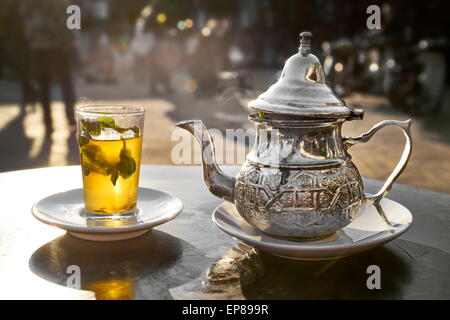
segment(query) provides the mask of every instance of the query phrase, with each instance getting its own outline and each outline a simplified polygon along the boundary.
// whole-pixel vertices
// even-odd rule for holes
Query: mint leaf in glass
[[[118,178],[119,176],[119,167],[117,166],[115,166],[111,168],[111,181],[115,187]]]
[[[122,128],[116,124],[113,118],[104,116],[106,117],[99,117],[95,120],[81,120],[84,129],[92,136],[97,136],[101,134],[101,130],[105,128],[110,128],[120,133],[123,133],[129,130],[133,131],[135,137],[139,137],[140,133],[139,127],[135,126],[128,128]]]
[[[95,121],[88,120],[82,119],[81,122],[84,129],[92,136],[97,136],[101,134],[101,127],[99,122]]]
[[[90,168],[82,165],[82,167],[83,175],[88,176],[89,176],[91,170],[89,169]]]
[[[81,135],[78,137],[79,145],[82,146],[83,146],[89,143],[89,139],[86,137]]]
[[[92,145],[88,144],[88,145],[82,147],[81,154],[82,163],[83,167],[89,168],[89,172],[95,172],[107,176],[111,174],[112,168],[114,164],[109,163],[100,147],[96,145]]]
[[[116,125],[115,120],[109,117],[99,117],[98,119],[101,128],[110,128],[122,133],[127,130]]]
[[[140,135],[140,131],[139,127],[135,126],[131,127],[130,130],[132,130],[134,133],[135,137],[139,137]]]
[[[125,179],[131,176],[136,170],[136,163],[134,158],[132,157],[130,149],[126,148],[126,143],[124,139],[123,144],[123,146],[120,152],[119,172],[120,176]]]

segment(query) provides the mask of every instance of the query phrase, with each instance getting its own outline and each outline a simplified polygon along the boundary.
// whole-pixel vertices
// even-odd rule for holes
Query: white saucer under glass
[[[84,211],[83,190],[80,188],[51,195],[37,202],[32,208],[32,214],[39,220],[44,223],[66,230],[74,236],[83,239],[97,241],[109,241],[129,239],[139,236],[145,233],[155,226],[162,224],[171,220],[178,216],[183,209],[183,204],[180,199],[168,193],[158,190],[146,188],[139,188],[138,199],[136,213],[117,217],[85,216]]]

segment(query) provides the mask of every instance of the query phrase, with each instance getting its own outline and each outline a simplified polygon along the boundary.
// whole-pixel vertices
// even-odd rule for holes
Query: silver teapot
[[[180,122],[177,126],[185,129],[195,136],[202,149],[203,172],[205,184],[214,195],[234,203],[240,215],[251,225],[270,235],[285,238],[314,238],[327,236],[350,224],[359,214],[364,204],[373,204],[386,223],[391,225],[379,202],[388,192],[407,164],[412,148],[410,128],[411,120],[403,121],[388,120],[380,122],[367,132],[358,137],[342,137],[341,132],[342,122],[363,118],[363,110],[353,108],[335,96],[326,84],[322,66],[317,57],[309,52],[311,33],[302,31],[299,51],[287,60],[279,80],[257,98],[249,103],[249,108],[255,111],[248,119],[256,124],[255,143],[239,173],[234,177],[226,176],[216,164],[213,140],[200,119]],[[399,126],[404,132],[406,143],[401,159],[381,189],[375,195],[366,195],[360,174],[351,159],[348,149],[355,144],[369,141],[374,134],[382,128],[391,125]]]

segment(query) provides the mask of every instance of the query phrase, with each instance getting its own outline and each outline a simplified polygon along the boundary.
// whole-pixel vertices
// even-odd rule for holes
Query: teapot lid
[[[249,103],[249,108],[256,111],[292,116],[310,118],[337,118],[362,119],[363,114],[363,110],[357,109],[347,105],[343,100],[335,96],[330,89],[325,83],[325,75],[321,64],[318,58],[314,55],[310,53],[310,40],[313,35],[309,32],[303,32],[299,35],[301,36],[299,51],[287,60],[280,76],[279,80],[257,98]]]

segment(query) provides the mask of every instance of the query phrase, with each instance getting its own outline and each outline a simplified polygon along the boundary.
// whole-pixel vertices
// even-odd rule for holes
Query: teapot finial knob
[[[300,33],[300,37],[301,37],[299,50],[302,55],[303,56],[307,56],[310,52],[310,42],[312,35],[312,33],[308,31],[305,31]]]

